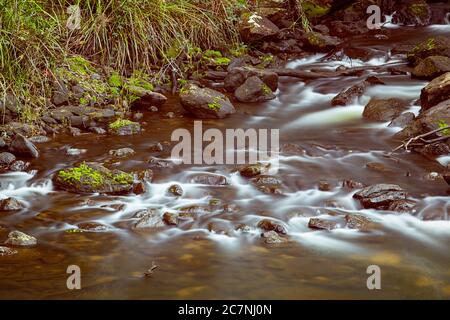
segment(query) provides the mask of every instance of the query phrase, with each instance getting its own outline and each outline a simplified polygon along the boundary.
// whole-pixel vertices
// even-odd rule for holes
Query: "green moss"
[[[263,84],[262,87],[262,92],[265,94],[263,95],[267,95],[272,94],[272,90],[265,84]]]
[[[428,15],[427,5],[425,4],[413,4],[409,7],[409,11],[414,15],[420,18],[426,18]]]
[[[74,56],[66,59],[66,63],[68,64],[68,68],[73,72],[83,75],[87,75],[91,74],[95,72],[95,69],[92,67],[90,62],[84,58],[80,56]]]
[[[104,181],[103,176],[100,172],[95,170],[88,166],[84,162],[77,167],[71,168],[66,170],[62,170],[58,172],[58,176],[64,181],[70,184],[76,184],[81,182],[84,184],[88,184],[94,187],[98,187],[102,185]]]
[[[211,58],[218,58],[222,57],[222,53],[220,51],[214,50],[208,50],[204,51],[203,55],[206,57]]]
[[[219,58],[214,58],[213,60],[214,64],[219,65],[228,65],[231,61],[229,58],[225,57],[221,57]]]
[[[138,123],[132,121],[127,119],[119,119],[109,124],[109,128],[113,130],[116,130],[121,128],[125,126],[132,125],[137,125]]]
[[[117,184],[132,184],[134,179],[132,174],[126,173],[118,173],[120,174],[112,175],[111,177],[112,181]]]
[[[108,84],[112,87],[121,87],[122,85],[122,79],[119,73],[115,72],[111,74],[111,75],[108,79]]]
[[[215,98],[214,96],[213,102],[208,104],[208,108],[214,111],[219,111],[221,107],[221,103],[222,99],[220,96],[216,96]]]
[[[438,124],[439,129],[444,129],[440,132],[444,135],[450,135],[450,129],[447,128],[447,127],[450,126],[446,123],[447,122],[443,120],[439,120],[437,124]],[[448,129],[446,129],[443,128],[446,128]]]
[[[86,105],[90,102],[89,101],[86,97],[81,97],[79,100],[79,104],[82,105]]]
[[[325,6],[321,6],[314,3],[310,1],[305,1],[302,3],[302,7],[308,19],[319,17],[320,17],[328,13],[330,8]]]

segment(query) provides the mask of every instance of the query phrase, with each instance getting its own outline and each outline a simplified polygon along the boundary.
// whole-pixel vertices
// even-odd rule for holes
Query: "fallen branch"
[[[431,131],[411,138],[405,141],[400,145],[391,151],[390,154],[391,154],[403,148],[407,151],[408,151],[408,147],[413,146],[422,146],[432,144],[437,142],[444,141],[450,138],[450,135],[443,136],[436,138],[428,140],[424,139],[427,137],[439,132],[450,129],[450,125],[445,127],[439,128]]]

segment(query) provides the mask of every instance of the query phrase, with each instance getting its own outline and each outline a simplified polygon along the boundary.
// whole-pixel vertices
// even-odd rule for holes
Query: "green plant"
[[[438,121],[438,128],[440,129],[444,129],[440,131],[443,135],[450,135],[450,129],[448,127],[450,126],[446,123],[447,122],[446,121],[442,120],[442,119]]]
[[[219,111],[221,107],[221,103],[222,99],[220,96],[217,96],[213,98],[213,102],[208,104],[208,108],[214,111]]]
[[[113,130],[116,130],[121,128],[125,126],[132,125],[137,125],[137,123],[127,119],[117,119],[117,120],[109,124],[109,128]]]

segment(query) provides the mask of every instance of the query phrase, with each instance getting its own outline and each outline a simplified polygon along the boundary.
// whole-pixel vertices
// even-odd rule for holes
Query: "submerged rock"
[[[240,169],[239,172],[241,176],[249,178],[257,176],[268,172],[269,165],[258,163],[256,164],[254,164],[246,166]]]
[[[277,232],[273,231],[269,231],[262,233],[261,236],[266,244],[279,244],[288,242],[288,239],[279,235]]]
[[[78,228],[83,231],[93,232],[97,232],[104,231],[108,230],[108,227],[100,223],[94,222],[85,222],[77,225]]]
[[[321,219],[319,218],[311,218],[309,221],[308,226],[309,228],[319,230],[327,230],[329,231],[336,228],[337,227],[337,223],[333,221]]]
[[[53,177],[53,181],[56,187],[69,192],[80,193],[94,193],[117,194],[125,194],[130,193],[133,189],[133,175],[119,170],[110,170],[98,163],[90,162],[92,163],[83,163],[75,167],[58,171]]]
[[[262,102],[274,99],[275,96],[271,89],[261,80],[258,77],[254,76],[248,78],[241,86],[237,88],[234,94],[238,101],[243,102],[251,103],[258,102]]]
[[[422,109],[426,110],[434,106],[443,101],[450,99],[450,71],[434,79],[426,86],[422,89],[420,98]]]
[[[201,184],[217,186],[224,185],[229,185],[228,181],[226,177],[218,174],[208,173],[209,174],[204,173],[206,174],[197,174],[191,177],[190,179],[190,183]]]
[[[18,251],[7,247],[1,246],[0,247],[0,257],[4,256],[8,256],[13,255],[18,253]]]
[[[38,158],[39,154],[38,150],[34,144],[22,135],[17,133],[11,142],[9,149],[12,153],[26,157]]]
[[[235,109],[227,97],[223,94],[215,90],[208,88],[201,88],[194,84],[190,83],[183,87],[180,93],[180,97],[181,103],[184,109],[199,118],[223,118],[231,114],[235,113]]]
[[[363,207],[367,209],[372,208],[382,210],[387,210],[391,204],[393,202],[397,200],[406,200],[407,194],[400,186],[392,184],[375,184],[362,189],[354,194],[352,198],[358,199]]]
[[[25,208],[25,205],[20,201],[14,198],[10,197],[9,198],[3,199],[0,200],[0,212],[3,211],[16,211],[21,210]]]
[[[389,99],[371,99],[369,103],[365,107],[363,113],[363,117],[371,120],[378,121],[387,121],[392,120],[398,116],[407,108],[407,104],[405,101],[394,98]]]
[[[346,222],[347,222],[346,226],[351,229],[355,229],[366,230],[369,228],[372,223],[372,220],[364,216],[357,214],[347,214],[345,217]]]
[[[112,150],[109,151],[109,155],[116,157],[126,157],[134,154],[135,152],[133,149],[129,148],[122,148],[118,149]]]
[[[10,232],[7,239],[4,244],[6,244],[14,246],[33,246],[37,244],[37,240],[35,237],[31,236],[19,231],[14,231]]]
[[[134,226],[135,229],[150,228],[157,228],[166,226],[161,216],[157,210],[153,209],[148,209],[139,212],[134,216],[138,218],[140,218],[139,219]]]

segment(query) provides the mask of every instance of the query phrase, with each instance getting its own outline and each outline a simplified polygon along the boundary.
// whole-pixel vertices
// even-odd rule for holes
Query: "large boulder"
[[[9,149],[12,153],[26,157],[38,158],[39,154],[38,150],[34,144],[22,135],[17,133],[11,142]]]
[[[400,200],[406,200],[407,194],[400,186],[392,184],[378,184],[369,186],[357,192],[353,196],[354,198],[359,200],[362,206],[367,209],[372,208],[382,210],[387,210],[391,204],[395,201]]]
[[[230,69],[227,75],[224,80],[224,88],[229,92],[233,92],[245,82],[249,78],[253,76],[257,77],[265,83],[272,91],[276,91],[278,87],[278,74],[273,71],[246,66],[237,67]]]
[[[343,42],[339,38],[327,35],[312,31],[305,33],[303,40],[307,48],[316,51],[321,51],[325,52],[331,49],[335,48]]]
[[[430,56],[421,61],[412,71],[412,75],[417,78],[424,79],[433,79],[447,72],[450,72],[450,58],[443,56]]]
[[[261,80],[256,76],[254,76],[247,79],[240,87],[236,89],[235,93],[235,97],[239,100],[237,101],[250,103],[255,102],[262,102],[274,99],[275,96],[271,89]]]
[[[431,56],[445,56],[450,58],[450,38],[442,36],[436,36],[423,41],[415,46],[412,50],[407,53],[407,57],[410,62],[415,66],[417,65],[424,59]]]
[[[370,120],[379,121],[388,121],[392,120],[398,116],[406,109],[407,105],[406,101],[394,98],[389,99],[371,99],[369,103],[365,107],[363,113],[363,117]]]
[[[392,18],[392,22],[396,24],[412,25],[416,26],[420,26],[429,25],[431,20],[431,11],[429,6],[425,0],[401,0],[397,1],[394,7],[395,13]]]
[[[279,32],[279,28],[272,22],[267,18],[255,12],[244,12],[241,16],[240,20],[237,26],[241,37],[244,42],[248,42],[257,41],[267,37],[274,36]]]
[[[98,163],[91,162],[89,163],[83,163],[77,166],[71,168],[58,171],[53,178],[53,182],[57,188],[70,192],[77,193],[93,193],[116,194],[125,194],[130,193],[133,189],[134,178],[132,174],[127,173],[117,170],[110,170]]]
[[[223,94],[215,90],[208,88],[201,88],[194,84],[190,83],[181,89],[180,96],[181,104],[185,110],[197,117],[206,119],[211,118],[223,118],[231,114],[235,113],[235,109],[227,97]]]
[[[0,167],[5,166],[7,166],[14,162],[16,159],[16,158],[12,153],[6,152],[1,152],[0,155]]]
[[[432,80],[427,86],[422,89],[420,98],[421,100],[421,105],[423,110],[426,110],[432,107],[445,100],[450,99],[450,71]]]

